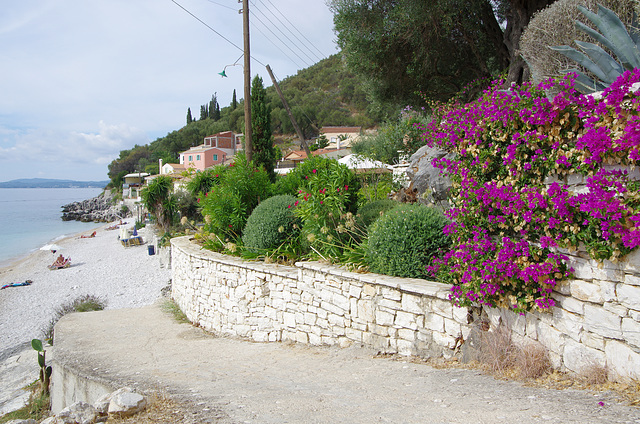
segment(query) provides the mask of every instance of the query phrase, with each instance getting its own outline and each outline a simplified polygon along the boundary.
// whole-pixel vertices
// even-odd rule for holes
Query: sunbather
[[[87,235],[81,235],[81,238],[92,238],[96,236],[96,231],[94,231],[91,235],[85,236]]]
[[[65,260],[65,259],[62,254],[60,254],[57,259],[56,259],[52,265],[52,266],[57,267],[57,266],[61,266],[64,264]]]

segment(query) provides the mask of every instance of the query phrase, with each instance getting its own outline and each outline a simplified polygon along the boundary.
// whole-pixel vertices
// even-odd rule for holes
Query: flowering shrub
[[[459,305],[480,304],[509,307],[519,312],[538,308],[547,309],[554,304],[551,294],[552,288],[571,273],[559,248],[574,250],[583,246],[593,259],[615,261],[640,245],[640,198],[637,181],[630,181],[626,172],[608,165],[634,166],[640,163],[640,119],[638,94],[629,92],[631,85],[640,79],[640,69],[620,76],[599,98],[580,95],[573,89],[573,74],[555,82],[547,81],[535,87],[529,84],[507,90],[490,89],[476,102],[440,112],[430,124],[423,128],[426,143],[457,153],[455,160],[437,159],[432,162],[451,178],[453,185],[451,193],[452,208],[447,213],[452,222],[444,229],[453,238],[453,248],[428,270],[453,285],[452,297]],[[573,192],[566,182],[573,173],[586,178],[586,191]],[[561,89],[554,98],[547,98],[546,91]]]
[[[349,246],[353,240],[351,231],[355,225],[355,219],[353,213],[356,203],[356,197],[354,185],[357,185],[354,173],[344,165],[334,160],[324,159],[321,163],[322,167],[310,169],[308,175],[304,175],[303,183],[298,190],[296,202],[290,206],[295,207],[295,214],[302,219],[302,230],[301,235],[311,250],[327,259],[340,257],[345,246]]]

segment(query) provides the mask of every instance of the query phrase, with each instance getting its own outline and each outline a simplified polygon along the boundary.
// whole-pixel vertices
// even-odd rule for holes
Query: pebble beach
[[[29,286],[10,287],[0,290],[0,359],[5,358],[14,351],[29,343],[34,338],[42,338],[57,309],[84,295],[98,296],[106,303],[106,309],[134,308],[152,304],[162,296],[161,290],[170,284],[170,270],[168,264],[168,252],[164,249],[154,255],[149,254],[148,243],[154,243],[155,237],[151,229],[143,228],[138,232],[146,244],[124,247],[118,238],[120,229],[107,230],[118,223],[109,223],[95,228],[96,236],[83,239],[95,230],[90,230],[55,242],[61,248],[55,254],[48,250],[39,250],[0,269],[0,286],[32,280]],[[53,270],[48,269],[59,254],[71,258],[71,264],[68,268]],[[133,222],[130,218],[126,227],[133,228]]]

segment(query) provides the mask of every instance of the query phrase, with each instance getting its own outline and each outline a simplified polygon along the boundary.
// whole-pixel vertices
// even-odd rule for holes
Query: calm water
[[[100,226],[100,223],[85,223],[74,221],[62,221],[61,206],[76,201],[85,200],[96,196],[101,193],[102,189],[92,188],[57,188],[43,189],[39,188],[23,189],[14,189],[0,188],[0,265],[4,265],[11,259],[23,256],[55,240]]]

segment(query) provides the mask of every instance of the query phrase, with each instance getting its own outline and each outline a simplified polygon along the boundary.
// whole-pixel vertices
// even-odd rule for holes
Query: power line
[[[236,11],[237,9],[215,1],[211,0],[206,0],[209,2],[223,7],[228,9]]]
[[[263,37],[270,41],[275,47],[279,50],[293,63],[298,67],[302,67],[284,51],[277,46],[259,27],[258,28],[254,28],[263,35]]]
[[[298,45],[286,34],[282,30],[280,26],[285,27],[287,26],[275,15],[270,11],[268,7],[267,8],[274,17],[279,21],[281,25],[275,25],[265,14],[261,9],[254,6],[253,10],[263,15],[263,17],[269,21],[280,33],[305,56],[313,63],[318,60],[311,57]],[[297,39],[301,44],[301,41],[298,37]]]
[[[244,52],[244,49],[240,47],[231,41],[202,20],[184,7],[175,0],[169,0],[171,1],[182,9],[194,18],[213,32],[222,38],[230,44],[242,52]],[[266,66],[260,61],[251,55],[250,57],[262,66]]]
[[[277,7],[270,2],[273,8],[266,7],[267,9],[275,19],[276,18],[282,27],[286,28],[289,33],[308,51],[316,58],[312,58],[305,53],[300,49],[303,54],[313,61],[318,61],[323,59],[324,55],[319,56],[312,51],[296,34],[291,31],[290,27],[293,26]],[[290,25],[286,25],[271,9],[275,9],[286,19],[289,24]],[[278,25],[277,27],[284,36],[284,34]],[[289,37],[285,35],[285,37],[291,41]],[[313,44],[308,40],[306,41],[311,44]],[[297,28],[293,27],[299,32],[300,32]]]
[[[254,16],[258,21],[260,23],[275,37],[279,40],[278,41],[287,48],[297,57],[307,66],[310,66],[305,60],[290,47],[287,43],[283,42],[281,38],[271,30],[269,26],[262,21],[258,15],[253,14],[253,18]]]
[[[287,17],[269,0],[266,0],[274,9],[278,11],[289,24],[292,27],[312,46],[319,52],[322,58],[327,57],[327,56],[314,45],[295,25],[289,21]]]

